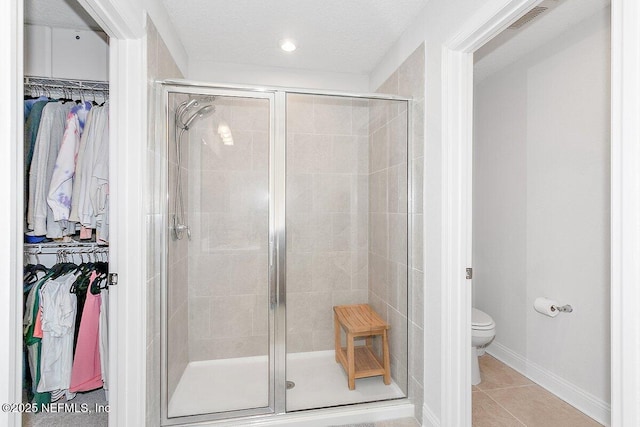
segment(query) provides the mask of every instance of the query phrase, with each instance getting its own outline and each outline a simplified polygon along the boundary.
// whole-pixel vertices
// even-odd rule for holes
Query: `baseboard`
[[[429,407],[425,404],[423,406],[423,417],[422,426],[425,427],[440,427],[440,421],[438,418]]]
[[[610,426],[611,421],[611,406],[607,403],[546,369],[534,363],[529,361],[524,357],[501,344],[494,341],[486,350],[488,353],[549,391],[603,425]]]

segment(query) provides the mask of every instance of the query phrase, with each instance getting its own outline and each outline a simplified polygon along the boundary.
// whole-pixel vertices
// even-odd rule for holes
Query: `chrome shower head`
[[[183,129],[188,130],[190,125],[195,121],[201,119],[210,115],[215,111],[215,107],[209,104],[204,106],[191,115],[183,124]]]
[[[177,107],[175,113],[176,123],[181,125],[185,122],[182,120],[184,115],[192,108],[199,106],[199,101],[196,99],[192,99],[183,102]]]
[[[212,105],[216,97],[204,95],[206,96],[199,96],[185,101],[178,105],[175,111],[175,119],[176,127],[182,129],[183,131],[188,130],[189,125],[195,120],[207,116],[215,111],[215,107]],[[199,108],[195,113],[190,113],[192,110]]]

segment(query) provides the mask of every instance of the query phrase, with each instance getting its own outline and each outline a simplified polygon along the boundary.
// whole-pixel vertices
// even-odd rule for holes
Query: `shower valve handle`
[[[182,224],[176,224],[175,227],[174,226],[177,235],[181,235],[184,231],[186,231],[188,239],[191,240],[191,233],[190,228],[188,225]]]

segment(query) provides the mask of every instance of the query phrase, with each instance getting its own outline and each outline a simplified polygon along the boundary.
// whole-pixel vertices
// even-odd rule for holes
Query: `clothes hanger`
[[[91,273],[94,267],[94,263],[89,261],[91,260],[87,256],[87,261],[88,262],[83,262],[77,267],[80,273],[72,285],[70,289],[71,293],[85,292],[88,287],[90,279]],[[84,255],[81,251],[80,255],[83,261],[84,261]]]
[[[56,263],[51,269],[53,273],[52,279],[55,279],[67,274],[74,272],[78,270],[78,266],[76,264],[69,262],[67,256],[67,252],[63,250],[59,250],[57,254],[60,262]]]
[[[38,253],[32,253],[33,254],[29,254],[35,256],[36,264],[30,263],[24,266],[23,273],[23,280],[25,284],[34,283],[38,280],[38,273],[41,272],[46,274],[49,270],[48,268],[41,264],[39,258]]]

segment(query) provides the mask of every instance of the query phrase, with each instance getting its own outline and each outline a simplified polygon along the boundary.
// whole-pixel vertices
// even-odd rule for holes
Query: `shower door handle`
[[[270,273],[273,268],[274,254],[274,243],[273,238],[270,238],[269,241],[269,267]]]
[[[274,281],[273,279],[269,285],[269,305],[272,311],[276,309],[276,305],[278,305],[278,293],[276,289],[275,279]]]
[[[269,240],[269,293],[270,307],[273,311],[277,304],[277,280],[276,271],[274,263],[275,258],[275,250],[273,236]]]

